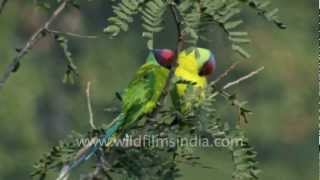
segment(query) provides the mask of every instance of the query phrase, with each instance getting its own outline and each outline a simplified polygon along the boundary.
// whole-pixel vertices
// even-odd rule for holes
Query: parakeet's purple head
[[[206,60],[202,66],[199,72],[199,75],[202,76],[207,76],[211,74],[215,71],[216,67],[216,61],[213,54],[211,53],[209,54],[211,54],[209,58],[209,59]]]
[[[195,48],[195,57],[197,64],[198,70],[198,74],[201,76],[207,76],[211,74],[215,71],[216,67],[216,61],[214,55],[209,49],[203,48],[197,47],[199,48]]]
[[[173,51],[169,49],[155,49],[153,50],[154,54],[154,55],[157,61],[160,65],[165,67],[167,68],[171,68],[174,58],[175,54],[174,51]]]

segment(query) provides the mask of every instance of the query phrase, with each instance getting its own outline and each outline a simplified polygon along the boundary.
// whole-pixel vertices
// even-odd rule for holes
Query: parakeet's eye
[[[173,64],[174,54],[175,54],[174,51],[167,49],[155,49],[154,52],[155,57],[158,63],[163,66],[169,68],[171,68],[172,62]]]
[[[200,70],[199,75],[202,76],[207,76],[214,72],[214,71],[216,67],[216,62],[214,57],[212,55],[209,60],[204,63]]]

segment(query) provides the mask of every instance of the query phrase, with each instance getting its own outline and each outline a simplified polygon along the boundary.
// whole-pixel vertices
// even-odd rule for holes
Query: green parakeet
[[[101,137],[99,137],[99,142],[91,145],[82,155],[65,167],[64,172],[60,174],[65,174],[81,162],[90,158],[102,144],[107,146],[116,138],[121,134],[121,131],[127,128],[132,125],[139,120],[142,116],[152,112],[156,106],[160,97],[167,80],[170,68],[175,55],[173,51],[166,49],[155,49],[150,52],[148,57],[146,63],[139,68],[133,79],[128,86],[124,91],[122,95],[122,106],[121,113],[117,116],[106,130],[104,135]]]

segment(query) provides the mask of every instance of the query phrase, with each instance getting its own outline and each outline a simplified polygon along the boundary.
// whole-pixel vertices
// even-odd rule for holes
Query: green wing
[[[128,87],[124,92],[122,97],[123,99],[123,105],[122,109],[126,117],[124,125],[126,126],[130,125],[137,120],[143,115],[150,113],[155,108],[165,84],[169,71],[161,66],[156,64],[151,63],[147,63],[140,67],[138,71],[135,75],[133,80],[129,83]]]

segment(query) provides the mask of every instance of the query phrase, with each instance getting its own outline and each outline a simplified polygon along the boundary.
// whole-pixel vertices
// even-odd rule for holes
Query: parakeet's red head
[[[168,68],[171,68],[175,55],[174,51],[173,51],[169,49],[155,49],[153,50],[155,58],[160,65]]]
[[[199,72],[199,75],[202,76],[207,76],[211,74],[215,71],[216,65],[216,61],[212,53],[210,57],[204,64],[203,64]]]

